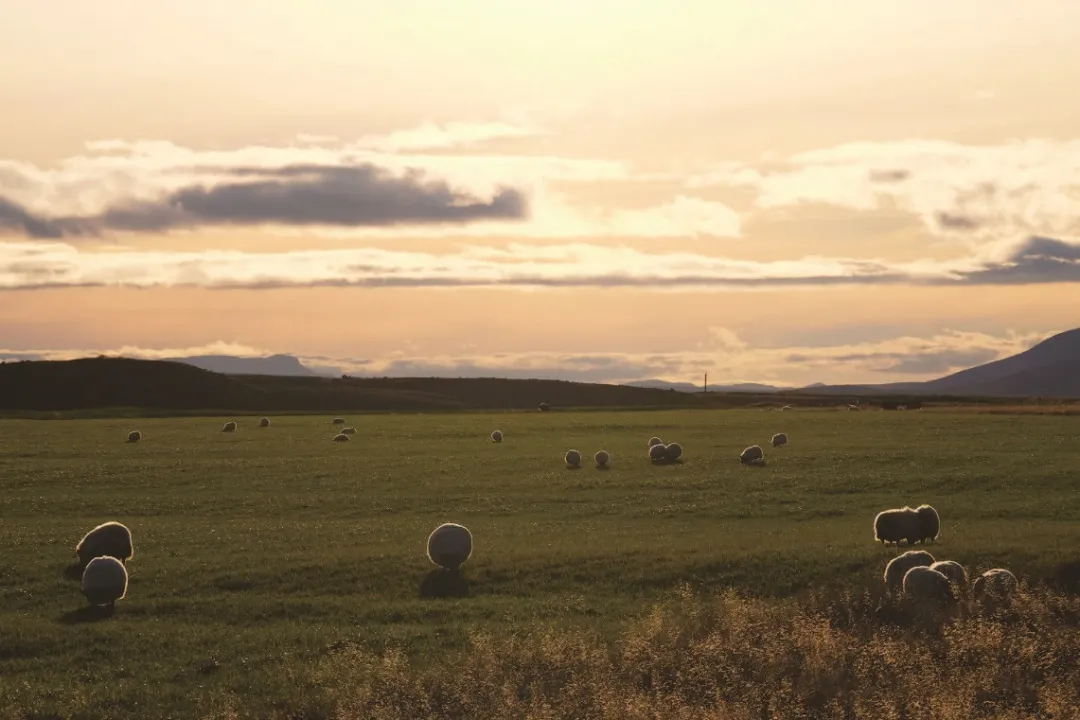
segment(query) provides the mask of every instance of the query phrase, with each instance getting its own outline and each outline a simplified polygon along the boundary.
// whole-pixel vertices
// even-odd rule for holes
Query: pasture
[[[872,542],[872,517],[882,508],[932,503],[942,516],[942,538],[927,548],[940,559],[956,559],[975,571],[1007,566],[1031,586],[1062,580],[1062,568],[1080,559],[1080,418],[1046,415],[813,410],[774,412],[747,409],[722,411],[495,413],[448,415],[344,415],[358,431],[349,442],[335,443],[331,416],[274,417],[271,428],[257,428],[259,416],[239,417],[235,434],[221,433],[223,418],[64,420],[0,420],[0,712],[17,717],[198,717],[230,698],[254,716],[305,712],[311,717],[324,701],[310,674],[335,648],[354,647],[375,654],[398,648],[416,667],[435,666],[462,651],[478,629],[498,638],[536,627],[611,637],[686,585],[701,593],[735,592],[778,604],[815,590],[878,591],[883,564],[897,552]],[[129,525],[135,544],[128,595],[108,620],[84,623],[78,582],[64,576],[81,534],[107,519]],[[432,567],[424,554],[428,534],[442,522],[461,522],[473,532],[475,552],[462,571],[471,592],[467,599],[424,599],[419,588]],[[656,467],[645,458],[650,435],[684,446],[683,463]],[[737,455],[749,444],[764,446],[768,465],[760,468],[740,466]],[[583,452],[583,468],[566,470],[561,457],[571,447]],[[594,470],[591,455],[602,448],[613,454],[610,471]],[[766,444],[775,432],[787,432],[791,445],[775,451]],[[143,432],[141,443],[123,442],[134,428]],[[506,434],[501,445],[489,441],[494,428]]]

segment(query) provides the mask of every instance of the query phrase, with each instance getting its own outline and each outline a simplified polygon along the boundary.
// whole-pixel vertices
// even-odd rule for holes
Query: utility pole
[[[708,385],[707,380],[708,376],[707,371],[704,376],[704,381],[703,392],[706,393],[708,392],[708,388],[707,390]]]

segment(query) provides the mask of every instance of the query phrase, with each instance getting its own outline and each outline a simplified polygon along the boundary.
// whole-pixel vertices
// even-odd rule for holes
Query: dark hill
[[[240,357],[224,355],[213,355],[167,358],[168,361],[184,363],[217,373],[232,375],[265,375],[314,377],[316,373],[302,364],[296,357],[279,354],[266,357]]]

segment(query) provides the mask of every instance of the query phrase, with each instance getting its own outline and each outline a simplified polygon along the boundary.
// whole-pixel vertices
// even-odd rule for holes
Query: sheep
[[[740,462],[743,464],[752,464],[759,465],[764,464],[764,454],[762,448],[756,444],[745,449],[740,455]]]
[[[611,458],[610,454],[607,451],[601,450],[594,455],[595,464],[597,469],[606,469]]]
[[[786,433],[777,433],[772,437],[771,441],[774,448],[783,446],[788,443],[788,439]]]
[[[538,410],[542,412],[548,412],[551,408],[549,404],[545,402],[541,402],[538,406]]]
[[[345,420],[344,418],[337,417],[332,419],[332,424],[337,425],[344,425],[346,421]]]
[[[332,438],[333,442],[345,442],[349,441],[350,437],[348,434],[343,433],[339,433]]]
[[[341,434],[347,435],[351,435],[356,434],[356,429],[350,426],[342,429]]]
[[[789,405],[783,405],[785,406],[781,407],[781,411],[785,411],[788,410],[793,409],[793,406]]]
[[[472,536],[468,529],[461,525],[453,523],[445,523],[436,528],[429,536],[427,546],[428,559],[434,564],[454,572],[471,557],[473,546]]]
[[[125,525],[114,521],[110,521],[97,526],[89,531],[78,543],[75,550],[81,564],[84,568],[93,558],[105,556],[113,557],[125,564],[133,557],[133,545],[131,532]]]
[[[919,506],[915,509],[919,519],[918,541],[925,543],[929,540],[936,540],[940,532],[940,520],[937,511],[929,505],[924,504]]]
[[[270,419],[266,417],[262,417],[259,422],[259,428],[266,428],[270,426]]]
[[[141,432],[136,430],[137,431],[132,431],[128,434],[127,441],[129,443],[135,443],[141,441]]]
[[[674,463],[681,457],[683,450],[680,444],[676,443],[672,443],[665,446],[665,459],[669,462]]]
[[[648,456],[652,462],[657,463],[665,462],[667,457],[667,450],[665,445],[661,444],[649,446]]]
[[[847,411],[857,411],[859,410],[859,406],[857,405],[852,404],[847,406]]]
[[[658,437],[654,436],[649,439],[648,443],[648,447],[651,448],[656,445],[663,445],[663,441]]]
[[[1015,575],[1007,569],[995,568],[986,571],[976,578],[971,588],[971,593],[977,600],[988,604],[1008,602],[1018,589],[1018,581]]]
[[[968,582],[968,578],[966,570],[960,563],[953,561],[938,561],[929,567],[943,574],[958,588],[962,590],[966,589]]]
[[[580,452],[574,449],[571,449],[565,454],[564,459],[567,466],[571,468],[576,468],[580,466],[581,458]]]
[[[902,541],[906,541],[910,545],[919,539],[921,531],[918,513],[913,509],[906,506],[902,508],[885,510],[877,514],[874,520],[874,536],[875,542],[881,542],[884,546],[890,543],[897,545]]]
[[[927,601],[948,602],[956,599],[949,578],[943,573],[930,567],[920,565],[912,567],[903,575],[902,584],[903,596],[908,599],[918,601]]]
[[[501,443],[503,438],[503,434],[500,430],[496,430],[491,433],[490,437],[493,443]]]
[[[91,559],[87,564],[82,575],[82,593],[89,603],[94,606],[105,606],[114,607],[116,601],[125,598],[128,582],[128,574],[124,565],[117,558],[106,556],[99,556]]]
[[[237,426],[234,421],[229,421],[224,424],[222,428],[222,432],[229,433],[235,432]]]
[[[929,567],[936,561],[930,553],[920,550],[911,550],[895,557],[887,564],[883,577],[887,590],[891,593],[898,593],[902,588],[905,574],[912,568],[920,566]]]

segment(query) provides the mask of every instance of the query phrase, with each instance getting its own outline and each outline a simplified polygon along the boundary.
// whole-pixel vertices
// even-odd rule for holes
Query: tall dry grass
[[[317,670],[316,681],[340,720],[359,718],[382,720],[473,718],[668,720],[698,718],[718,720],[839,718],[885,720],[1059,719],[1080,717],[1080,599],[1043,590],[1024,594],[1009,609],[989,612],[964,607],[947,615],[881,610],[873,596],[816,597],[785,604],[740,598],[733,593],[704,601],[686,590],[642,619],[632,623],[615,643],[581,632],[541,631],[499,636],[477,632],[462,655],[434,664],[414,665],[399,651],[376,656],[353,648],[334,654]]]

